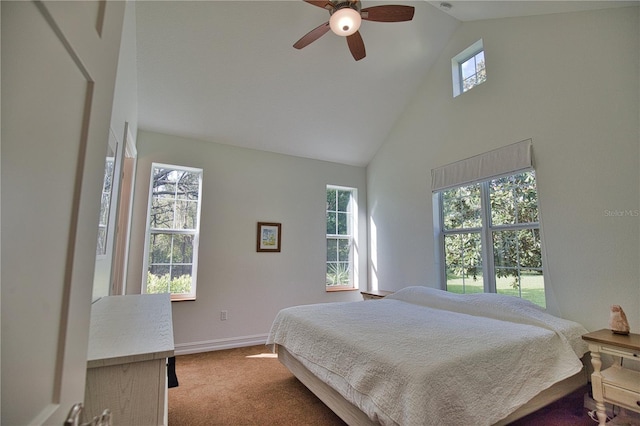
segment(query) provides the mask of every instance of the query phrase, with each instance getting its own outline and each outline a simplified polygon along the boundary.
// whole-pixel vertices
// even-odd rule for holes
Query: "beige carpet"
[[[292,375],[268,350],[266,346],[254,346],[250,347],[180,356],[176,357],[176,372],[180,386],[169,389],[169,426],[258,425],[309,425],[344,426],[343,422]]]

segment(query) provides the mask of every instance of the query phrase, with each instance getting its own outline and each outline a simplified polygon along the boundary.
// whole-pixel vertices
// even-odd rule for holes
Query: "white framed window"
[[[108,143],[105,161],[105,170],[101,195],[101,202],[98,229],[98,235],[96,256],[103,257],[107,255],[107,248],[109,241],[109,229],[110,215],[113,198],[112,195],[114,187],[117,187],[115,180],[118,178],[114,175],[116,164],[116,156],[118,149],[118,142],[112,129],[110,128]]]
[[[101,193],[101,204],[98,228],[98,234],[97,255],[102,256],[106,255],[107,247],[107,239],[111,200],[113,184],[115,160],[114,154],[110,156],[108,155],[105,162],[105,169],[102,192]]]
[[[489,292],[517,296],[542,306],[546,306],[545,295],[542,247],[535,171],[530,167],[525,170],[517,168],[513,173],[507,174],[500,173],[496,176],[470,181],[464,178],[460,184],[449,184],[434,191],[434,226],[437,244],[437,261],[439,265],[441,286],[450,292],[463,293]],[[490,167],[495,170],[496,164],[517,152],[518,147],[506,147],[512,151],[503,156],[497,151],[473,158],[447,167],[450,173],[445,179],[434,179],[442,184],[456,182],[453,176],[456,170],[468,170],[470,165],[495,162]],[[521,144],[522,152],[531,148],[529,143]]]
[[[457,96],[486,81],[487,76],[486,72],[484,48],[482,38],[452,59],[452,67],[453,97]]]
[[[172,300],[195,300],[202,185],[202,169],[153,163],[151,170],[144,263],[143,293],[171,293]]]
[[[357,261],[358,257],[357,242],[357,188],[352,188],[328,185],[326,189],[326,245],[327,249],[326,264],[326,291],[345,290],[350,290],[358,287],[357,278]]]

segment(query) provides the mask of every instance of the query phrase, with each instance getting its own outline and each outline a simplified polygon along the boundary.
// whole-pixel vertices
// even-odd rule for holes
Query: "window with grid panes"
[[[446,290],[457,293],[494,292],[522,297],[544,307],[545,301],[541,242],[535,172],[531,170],[526,172],[461,186],[441,191],[438,196],[440,207],[441,250],[446,279]]]
[[[172,300],[194,299],[196,294],[196,281],[202,178],[202,170],[200,169],[153,163],[151,172],[145,252],[145,261],[143,287],[144,293],[170,293]]]
[[[326,193],[326,245],[327,249],[326,264],[326,290],[354,289],[355,237],[357,211],[356,198],[357,189],[353,188],[327,186]]]
[[[486,64],[485,59],[485,52],[482,38],[451,59],[452,71],[453,97],[456,97],[481,84],[485,82],[487,78]]]

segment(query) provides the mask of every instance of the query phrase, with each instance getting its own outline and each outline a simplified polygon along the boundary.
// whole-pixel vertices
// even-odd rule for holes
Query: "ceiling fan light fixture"
[[[348,6],[335,10],[332,14],[329,22],[331,30],[337,35],[342,36],[348,36],[353,34],[359,30],[362,19],[359,12],[349,6]]]

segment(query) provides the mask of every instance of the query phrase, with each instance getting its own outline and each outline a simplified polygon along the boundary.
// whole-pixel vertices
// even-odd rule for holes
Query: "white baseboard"
[[[254,335],[205,341],[179,344],[175,344],[174,355],[182,355],[228,349],[258,345],[265,345],[267,340],[268,334],[261,334],[259,335]]]

